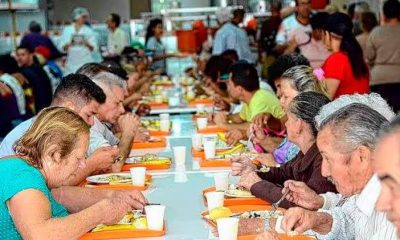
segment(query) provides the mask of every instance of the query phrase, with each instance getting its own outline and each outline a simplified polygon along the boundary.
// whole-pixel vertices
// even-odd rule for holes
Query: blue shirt
[[[149,38],[146,44],[146,48],[149,50],[153,51],[155,57],[165,55],[166,51],[165,48],[160,41],[158,41],[154,36]],[[165,71],[166,73],[166,60],[164,59],[159,59],[161,60],[154,61],[152,62],[151,69],[153,70],[162,69],[164,73]]]
[[[222,53],[226,50],[231,49],[236,50],[240,60],[245,60],[251,63],[255,63],[255,58],[252,53],[250,49],[249,40],[246,32],[242,29],[232,23],[228,22],[223,25],[216,33],[213,48],[213,55],[218,55]]]
[[[66,209],[52,197],[51,193],[47,186],[44,178],[38,169],[30,165],[21,159],[17,158],[10,158],[0,161],[0,215],[0,238],[9,240],[22,239],[22,238],[15,226],[6,203],[17,194],[28,189],[34,189],[43,193],[50,203],[52,218],[69,216]]]
[[[14,143],[22,137],[32,124],[34,119],[35,118],[31,118],[21,123],[10,132],[7,135],[3,140],[0,145],[0,158],[4,157],[5,156],[14,155],[15,153],[13,149],[13,147]]]

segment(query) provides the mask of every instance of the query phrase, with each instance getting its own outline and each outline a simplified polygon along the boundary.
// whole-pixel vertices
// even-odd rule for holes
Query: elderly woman
[[[283,109],[286,113],[291,100],[300,93],[309,91],[322,93],[326,95],[325,85],[315,76],[312,68],[304,65],[299,65],[291,68],[284,72],[281,78],[280,89],[280,102]],[[263,164],[275,166],[277,164],[283,164],[293,159],[299,151],[298,147],[285,138],[282,142],[282,138],[278,138],[268,137],[265,133],[265,127],[267,127],[265,123],[269,123],[270,116],[267,114],[259,114],[254,121],[255,125],[254,128],[255,132],[254,143],[261,147],[265,151],[273,154],[267,154],[261,157],[261,160]],[[286,116],[280,120],[284,123],[286,120]]]
[[[380,96],[372,94],[364,96],[346,96],[325,106],[321,111],[316,120],[319,131],[317,139],[317,144],[323,157],[321,170],[323,176],[332,180],[341,195],[328,194],[318,195],[303,184],[291,181],[284,184],[290,192],[287,199],[299,205],[304,208],[293,208],[287,211],[282,222],[283,230],[294,230],[300,232],[307,230],[313,230],[312,234],[317,234],[318,239],[396,239],[396,230],[388,221],[383,213],[379,213],[374,209],[380,190],[379,180],[373,175],[372,154],[375,148],[377,136],[381,126],[394,116],[388,105]],[[304,209],[314,209],[322,208],[326,210],[316,212]]]
[[[145,200],[141,194],[135,201],[120,197],[113,197],[106,192],[96,192],[92,189],[88,190],[76,187],[65,187],[76,189],[74,196],[69,194],[63,195],[63,187],[69,178],[73,177],[77,169],[84,166],[89,139],[89,127],[82,118],[66,108],[54,107],[42,110],[33,124],[15,145],[16,156],[7,158],[0,161],[0,172],[1,176],[0,187],[2,205],[0,207],[0,235],[4,239],[76,239],[94,227],[99,224],[110,224],[117,223],[124,215],[135,207],[139,208],[143,207]],[[51,192],[53,190],[54,198]]]
[[[321,168],[322,158],[315,143],[317,132],[314,121],[314,117],[318,114],[320,108],[329,102],[329,99],[323,94],[312,92],[305,92],[296,96],[290,104],[287,110],[287,115],[288,119],[286,125],[289,140],[299,146],[301,151],[294,160],[285,164],[279,168],[272,168],[268,173],[257,173],[254,171],[255,167],[247,157],[239,157],[233,160],[232,170],[234,175],[241,175],[239,185],[251,190],[252,194],[269,202],[275,202],[282,197],[282,189],[281,185],[287,180],[294,179],[305,182],[311,188],[320,193],[331,191],[335,191],[335,187],[325,178],[321,176]],[[279,205],[286,208],[294,206],[294,204],[285,200]]]

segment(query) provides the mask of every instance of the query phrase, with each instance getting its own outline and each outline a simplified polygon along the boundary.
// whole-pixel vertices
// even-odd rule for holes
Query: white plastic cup
[[[207,118],[197,118],[197,126],[199,130],[207,128],[208,120]]]
[[[132,167],[134,168],[130,168],[130,171],[132,180],[132,184],[135,186],[144,186],[145,184],[145,180],[146,168],[144,167]]]
[[[168,113],[162,113],[164,114],[160,114],[160,120],[169,120],[170,116]]]
[[[216,191],[224,191],[228,190],[229,184],[229,174],[227,173],[219,173],[215,175],[214,174],[214,179]]]
[[[180,101],[179,97],[175,96],[171,96],[170,98],[169,96],[169,105],[173,107],[178,106],[180,102]]]
[[[215,208],[222,207],[223,207],[224,199],[224,192],[209,192],[205,194],[207,201],[208,212]]]
[[[148,227],[149,230],[159,231],[163,230],[164,224],[164,218],[165,210],[165,206],[161,205],[152,205],[148,206],[145,206],[145,210]]]
[[[162,119],[161,121],[160,119],[160,131],[167,132],[169,132],[170,128],[170,120],[166,119]]]
[[[211,140],[208,140],[203,143],[204,147],[205,157],[207,159],[211,159],[215,158],[216,148],[216,142]]]
[[[197,113],[201,113],[205,112],[205,105],[203,104],[196,104]]]
[[[177,147],[173,147],[173,151],[175,163],[177,166],[181,166],[185,165],[186,155],[186,147],[184,146],[175,146]]]
[[[219,218],[221,219],[217,219],[217,226],[219,238],[221,240],[236,240],[238,235],[239,219],[240,218]]]
[[[155,102],[158,103],[163,103],[163,96],[161,95],[156,95],[155,98]]]
[[[196,149],[197,150],[202,148],[203,135],[201,134],[194,134],[192,137],[192,145],[193,149]]]

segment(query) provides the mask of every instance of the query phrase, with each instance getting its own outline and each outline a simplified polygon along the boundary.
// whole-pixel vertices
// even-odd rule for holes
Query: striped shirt
[[[349,240],[353,239],[358,240],[397,240],[396,229],[387,219],[385,214],[375,210],[375,207],[381,188],[380,182],[375,174],[369,181],[360,194],[354,195],[342,201],[337,200],[342,196],[329,193],[324,195],[324,199],[331,203],[337,202],[337,206],[329,208],[328,210],[322,209],[320,211],[329,213],[333,217],[333,221],[331,230],[328,234],[323,235],[310,231],[310,234],[315,234],[319,239],[330,240]],[[329,207],[326,202],[323,206]]]

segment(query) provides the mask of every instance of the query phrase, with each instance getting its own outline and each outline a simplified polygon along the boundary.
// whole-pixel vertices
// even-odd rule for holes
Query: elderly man
[[[387,122],[393,116],[384,100],[376,95],[372,94],[363,101],[354,101],[351,96],[346,96],[340,101],[334,101],[323,108],[316,120],[319,129],[317,144],[323,157],[323,161],[321,169],[322,175],[331,179],[342,197],[332,194],[320,196],[316,194],[299,182],[286,182],[285,186],[291,191],[287,199],[303,207],[314,210],[319,208],[328,209],[316,212],[299,208],[292,208],[287,211],[282,221],[283,230],[293,230],[301,232],[312,229],[319,239],[396,239],[395,229],[386,219],[386,215],[374,211],[374,206],[380,190],[380,186],[377,178],[373,176],[372,155],[379,130],[382,124]],[[357,94],[356,98],[363,97]]]
[[[64,78],[56,89],[51,106],[60,106],[68,108],[78,113],[89,125],[93,125],[94,121],[94,115],[97,111],[99,106],[105,102],[106,96],[100,87],[99,87],[86,76],[79,74],[70,74]],[[75,185],[79,183],[92,173],[102,170],[106,170],[110,168],[113,163],[113,159],[117,157],[119,153],[118,148],[105,147],[99,149],[91,154],[86,161],[86,167],[78,171],[74,179],[70,179],[69,185]],[[27,130],[32,124],[35,118],[32,118],[15,127],[2,141],[0,147],[0,158],[9,155],[14,155],[13,145]]]
[[[99,106],[96,117],[94,119],[94,123],[90,131],[90,143],[88,151],[89,156],[98,148],[108,146],[118,146],[120,155],[112,166],[112,172],[117,172],[121,171],[123,165],[130,152],[135,135],[139,135],[139,128],[140,122],[138,117],[130,113],[125,112],[123,105],[123,103],[126,93],[126,82],[116,75],[106,71],[101,70],[99,66],[96,74],[91,67],[86,67],[77,71],[92,77],[93,81],[103,90],[106,95],[106,99],[105,103]],[[95,65],[93,68],[97,68]]]
[[[399,169],[400,157],[400,116],[398,116],[390,123],[381,128],[381,133],[380,140],[374,153],[374,160],[373,162],[374,168],[381,182],[382,188],[376,206],[376,210],[386,213],[388,219],[396,226],[398,238],[400,237],[399,233],[400,227],[400,173]]]

